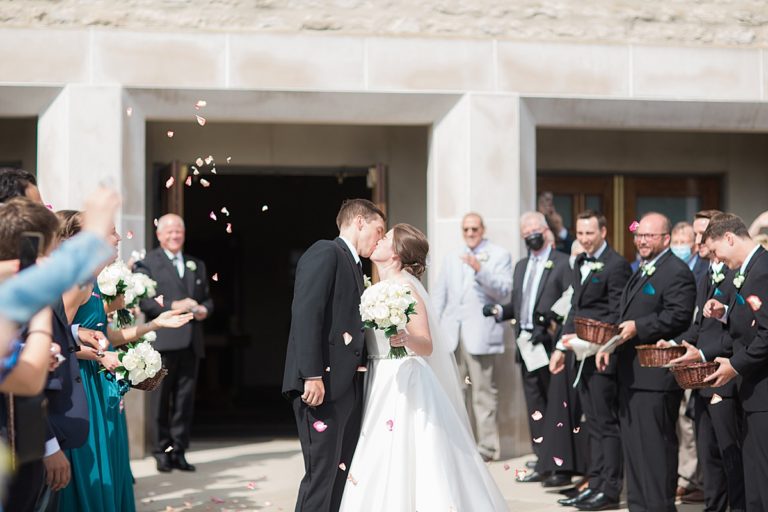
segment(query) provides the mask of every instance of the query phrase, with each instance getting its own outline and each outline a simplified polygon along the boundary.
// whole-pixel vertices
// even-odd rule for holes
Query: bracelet
[[[31,330],[26,333],[25,338],[26,339],[28,339],[30,335],[35,334],[42,334],[47,336],[52,340],[50,341],[54,341],[54,338],[53,333],[43,330]]]

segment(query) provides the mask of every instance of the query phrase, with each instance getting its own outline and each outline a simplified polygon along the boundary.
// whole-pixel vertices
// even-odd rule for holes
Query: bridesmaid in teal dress
[[[80,373],[88,402],[90,417],[90,428],[88,440],[81,448],[65,451],[71,466],[71,482],[60,493],[59,509],[63,512],[135,512],[132,474],[130,467],[129,447],[127,425],[122,402],[121,386],[115,381],[112,373],[103,370],[112,370],[119,364],[115,351],[107,351],[100,357],[88,347],[84,346],[78,354]],[[108,328],[107,312],[97,284],[92,290],[74,291],[64,294],[68,312],[77,307],[72,323],[84,328],[81,337],[93,339],[96,332],[101,339],[107,338],[115,346],[134,341],[148,332],[164,327],[175,328],[185,324],[191,320],[192,314],[186,315],[171,311],[163,318],[158,317],[150,323],[115,331]],[[79,215],[73,211],[58,212],[62,221],[61,238],[68,238],[80,231]],[[114,247],[121,239],[115,230],[111,238]],[[123,393],[128,389],[123,385]]]

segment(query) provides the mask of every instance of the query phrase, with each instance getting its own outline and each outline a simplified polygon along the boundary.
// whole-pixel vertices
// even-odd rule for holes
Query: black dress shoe
[[[542,486],[546,488],[553,487],[561,487],[571,485],[571,476],[566,474],[560,473],[553,473],[542,481]]]
[[[530,461],[526,461],[525,466],[526,468],[531,469],[535,469],[537,464],[537,460],[528,460]]]
[[[538,471],[534,471],[527,474],[522,478],[518,478],[518,482],[526,483],[537,482],[541,482],[544,477]]]
[[[575,505],[578,510],[591,511],[613,510],[619,508],[619,504],[617,500],[610,498],[602,492],[595,493],[589,498]]]
[[[184,453],[174,452],[171,459],[172,463],[172,467],[184,471],[188,471],[192,472],[196,470],[195,466],[188,463],[185,457]]]
[[[172,471],[172,465],[171,460],[169,454],[162,453],[164,454],[155,455],[157,471],[166,473]]]
[[[568,498],[564,498],[557,500],[558,503],[565,506],[574,506],[579,503],[584,501],[597,492],[593,489],[587,488],[574,496]]]
[[[582,492],[582,490],[579,486],[573,485],[573,486],[558,490],[557,492],[567,497],[567,498],[571,498],[576,496]]]

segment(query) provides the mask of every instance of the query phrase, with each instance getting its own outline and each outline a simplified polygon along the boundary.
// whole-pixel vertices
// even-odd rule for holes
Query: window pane
[[[574,227],[573,224],[573,196],[569,195],[563,195],[555,194],[553,201],[556,210],[561,216],[563,220],[563,224],[567,229],[572,231]]]
[[[695,196],[679,197],[649,196],[637,197],[637,219],[646,212],[655,211],[667,215],[670,219],[673,225],[680,221],[684,221],[691,222],[696,212],[700,210],[700,198]]]
[[[605,214],[607,213],[603,211],[602,196],[598,195],[586,195],[585,202],[586,208],[595,211]]]

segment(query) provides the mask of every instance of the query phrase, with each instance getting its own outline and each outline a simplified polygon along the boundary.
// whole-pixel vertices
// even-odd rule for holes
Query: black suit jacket
[[[568,256],[553,249],[550,253],[549,259],[552,263],[551,269],[545,267],[536,292],[536,299],[533,310],[534,314],[543,314],[548,313],[553,305],[571,285],[572,275]],[[521,313],[523,298],[524,279],[529,257],[526,257],[518,261],[513,272],[513,287],[510,302],[502,306],[501,320],[516,319],[515,330],[516,335],[519,335],[521,328]],[[533,337],[541,339],[549,353],[554,348],[554,340],[542,326],[534,326]]]
[[[213,303],[209,294],[209,286],[205,264],[200,260],[184,253],[185,270],[183,278],[179,277],[176,267],[167,256],[162,248],[158,247],[149,252],[144,259],[137,262],[134,271],[146,274],[157,282],[157,296],[163,295],[162,307],[154,298],[145,299],[140,302],[140,307],[150,321],[171,308],[173,301],[191,298],[207,308],[209,318],[213,311]],[[204,335],[201,321],[193,320],[186,325],[176,329],[161,329],[157,331],[157,340],[152,344],[159,352],[185,349],[191,345],[197,357],[204,357],[205,350]],[[192,271],[187,264],[197,268]],[[187,262],[194,262],[193,266]]]
[[[81,446],[86,442],[89,431],[89,415],[87,399],[80,374],[78,362],[76,358],[77,345],[72,335],[70,325],[67,320],[62,301],[60,300],[52,306],[53,312],[52,329],[54,341],[60,345],[62,354],[67,358],[55,371],[50,373],[44,392],[48,401],[48,427],[47,440],[56,437],[61,449],[73,449]]]
[[[667,368],[644,368],[640,367],[635,346],[645,344],[653,344],[662,339],[673,339],[689,327],[693,316],[696,296],[696,288],[693,274],[685,263],[668,251],[655,262],[655,271],[651,276],[647,276],[640,270],[631,277],[626,286],[621,299],[621,321],[634,320],[637,328],[637,335],[620,346],[615,353],[618,358],[618,376],[620,384],[631,388],[652,391],[666,391],[680,389]]]
[[[730,357],[732,353],[732,341],[723,322],[712,318],[704,318],[703,313],[704,306],[709,299],[714,298],[727,304],[735,291],[733,284],[735,273],[724,266],[722,273],[724,278],[720,283],[714,283],[709,267],[697,282],[697,291],[695,315],[692,323],[688,330],[675,338],[676,342],[686,341],[694,345],[703,352],[706,361],[712,361],[717,357]],[[736,384],[735,380],[717,389],[709,387],[698,390],[703,397],[710,397],[715,393],[725,397],[733,397],[736,392]]]
[[[351,390],[357,368],[366,363],[366,356],[363,324],[359,310],[360,298],[364,290],[363,279],[351,252],[341,237],[333,241],[322,240],[315,243],[303,254],[297,265],[291,322],[282,392],[288,399],[294,392],[303,393],[305,378],[322,377],[325,387],[325,402],[329,402]],[[348,344],[345,340],[345,333],[352,337]]]
[[[746,278],[742,286],[729,302],[728,323],[729,334],[733,341],[733,354],[731,364],[741,377],[739,392],[745,412],[768,411],[768,253],[760,246],[744,270]]]
[[[621,299],[624,288],[632,273],[629,263],[608,245],[596,262],[603,263],[603,267],[600,271],[591,270],[582,284],[580,266],[578,260],[573,271],[573,282],[574,292],[572,298],[572,305],[563,329],[564,334],[575,333],[574,317],[584,317],[617,325],[620,315]],[[613,375],[616,371],[616,358],[612,358],[605,372]],[[590,358],[585,365],[584,369],[592,372],[595,368],[594,359]]]
[[[696,261],[692,270],[697,286],[702,277],[702,276],[708,273],[709,267],[709,260],[703,259],[697,255],[695,255]]]

